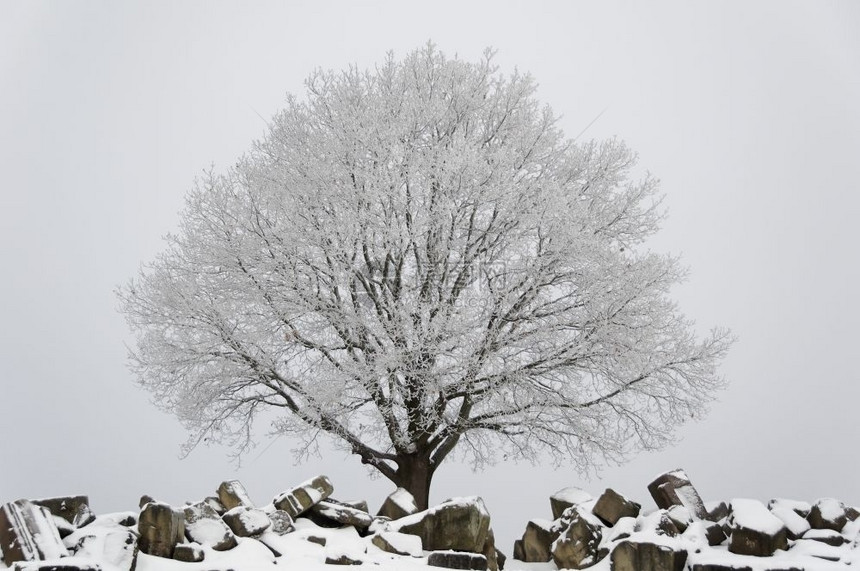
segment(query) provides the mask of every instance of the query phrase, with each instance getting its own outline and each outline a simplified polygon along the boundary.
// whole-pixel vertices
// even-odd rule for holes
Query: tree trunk
[[[411,455],[397,459],[398,467],[395,484],[405,489],[414,497],[415,503],[419,510],[426,510],[429,506],[429,497],[430,487],[435,468],[427,457],[420,455]]]

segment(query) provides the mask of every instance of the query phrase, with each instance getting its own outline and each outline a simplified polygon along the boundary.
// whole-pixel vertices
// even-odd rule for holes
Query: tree
[[[206,173],[189,194],[178,233],[167,237],[167,249],[119,292],[121,308],[137,338],[130,358],[141,383],[190,430],[189,448],[204,439],[231,444],[239,455],[251,445],[255,416],[274,413],[273,432],[298,435],[308,447],[325,433],[426,506],[433,473],[456,447],[477,467],[505,456],[534,459],[543,454],[587,471],[599,460],[619,460],[634,449],[664,446],[680,423],[699,415],[722,382],[715,369],[731,342],[728,331],[716,330],[702,340],[667,295],[684,274],[677,258],[648,251],[642,243],[657,229],[662,216],[654,178],[631,179],[636,156],[619,141],[577,143],[564,137],[551,110],[535,100],[535,82],[525,74],[501,75],[488,52],[478,64],[449,59],[430,45],[398,61],[391,56],[374,71],[316,72],[306,81],[306,99],[289,97],[264,136],[235,166],[222,174]]]

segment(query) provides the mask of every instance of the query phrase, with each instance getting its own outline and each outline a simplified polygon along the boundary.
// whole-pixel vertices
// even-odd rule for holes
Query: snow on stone
[[[567,487],[558,491],[551,496],[552,498],[575,505],[581,504],[593,499],[592,495],[582,489],[575,487]]]
[[[789,509],[801,514],[808,514],[811,510],[812,505],[808,502],[781,498],[774,498],[768,503],[768,507],[773,510],[775,507],[779,507]]]
[[[394,503],[403,509],[406,513],[414,513],[418,510],[413,497],[408,491],[401,487],[399,487],[389,496]]]
[[[780,532],[784,525],[781,519],[772,514],[759,500],[739,498],[731,500],[731,514],[729,518],[730,524],[765,533],[769,535],[774,535]]]
[[[808,521],[796,513],[792,508],[787,505],[781,504],[774,504],[771,509],[771,513],[782,521],[792,536],[797,537],[803,535],[806,531],[810,529],[810,525]]]
[[[385,531],[379,534],[391,547],[401,553],[405,553],[413,557],[422,557],[422,541],[420,537],[413,535],[396,532]]]
[[[828,521],[835,521],[844,516],[844,506],[839,500],[832,498],[821,498],[816,503],[819,509],[823,520]]]

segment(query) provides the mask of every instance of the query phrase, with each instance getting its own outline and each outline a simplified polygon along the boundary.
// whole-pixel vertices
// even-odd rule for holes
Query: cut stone
[[[367,501],[363,500],[359,500],[357,501],[347,501],[333,502],[343,505],[362,511],[369,514],[369,507]],[[332,498],[328,498],[328,501],[332,501]]]
[[[512,557],[516,560],[526,562],[526,557],[524,549],[524,544],[522,539],[517,539],[514,543],[512,553]]]
[[[333,491],[333,487],[329,479],[325,476],[321,475],[311,480],[309,480],[287,491],[280,494],[274,498],[273,503],[277,509],[285,511],[293,518],[297,517],[321,501],[329,497]]]
[[[421,538],[417,536],[413,535],[396,532],[382,532],[372,537],[371,542],[380,549],[386,552],[404,556],[421,557],[423,549]]]
[[[668,509],[674,505],[681,505],[688,508],[691,514],[697,519],[707,519],[708,513],[700,496],[690,481],[684,470],[678,469],[659,476],[648,485],[648,489],[657,506],[662,509]]]
[[[635,531],[642,532],[640,531],[652,532],[661,535],[672,537],[679,535],[679,531],[667,514],[666,510],[661,509],[639,518],[636,522]]]
[[[419,512],[413,496],[404,488],[399,487],[387,497],[383,503],[377,515],[389,518],[391,520],[396,520]]]
[[[84,530],[78,532],[70,541],[77,541],[72,548],[75,557],[83,557],[89,560],[110,564],[110,568],[125,571],[130,571],[135,568],[138,551],[137,542],[137,536],[133,531],[121,529],[110,531],[102,535],[94,535]]]
[[[693,518],[688,509],[683,506],[671,506],[666,512],[667,517],[671,520],[680,533],[683,533],[692,522],[693,524]]]
[[[251,508],[255,507],[248,494],[245,488],[239,480],[229,480],[221,483],[217,491],[218,497],[225,510],[229,510],[239,506],[249,507]]]
[[[90,509],[88,496],[80,495],[32,500],[33,504],[41,506],[49,510],[51,514],[62,518],[76,527],[82,527],[92,522],[96,518]]]
[[[275,510],[267,514],[271,523],[269,531],[281,536],[294,531],[293,520],[288,513],[282,510]]]
[[[184,562],[202,562],[206,556],[202,546],[200,544],[188,543],[182,543],[177,545],[174,549],[173,559]]]
[[[554,520],[560,518],[566,509],[589,501],[593,499],[589,493],[579,488],[573,487],[568,487],[554,493],[550,498],[551,509]]]
[[[802,538],[806,540],[814,540],[829,545],[837,547],[842,545],[848,541],[842,534],[831,529],[811,529],[802,535]]]
[[[806,518],[810,513],[812,506],[809,502],[780,498],[770,499],[768,503],[768,508],[772,510],[777,506],[789,509],[793,511],[801,517]]]
[[[646,542],[637,542],[625,540],[615,546],[611,554],[611,571],[683,571],[687,556],[686,551],[673,549],[672,547]]]
[[[795,540],[804,535],[811,527],[808,521],[794,510],[787,506],[780,504],[771,504],[770,510],[772,514],[780,519],[786,527],[787,535],[787,539]]]
[[[495,546],[495,537],[493,528],[488,529],[487,538],[481,552],[485,557],[487,561],[487,567],[488,571],[499,571],[499,565],[497,555],[497,550]]]
[[[637,517],[641,509],[641,505],[628,499],[608,487],[597,501],[592,510],[593,514],[606,524],[611,527],[622,517]]]
[[[140,536],[138,542],[140,550],[147,554],[170,559],[177,544],[184,541],[185,521],[182,513],[175,510],[169,505],[161,502],[151,502],[144,505],[138,519],[138,528]]]
[[[67,556],[68,552],[62,541],[53,516],[50,511],[27,500],[20,500],[3,505],[0,509],[0,543],[2,547],[3,559],[9,567],[15,562],[54,559]]]
[[[546,562],[552,560],[552,545],[560,536],[562,529],[555,525],[550,521],[539,519],[532,519],[527,524],[526,529],[520,542],[522,558],[514,557],[525,562]],[[517,552],[516,544],[513,552]]]
[[[452,569],[486,571],[488,569],[486,557],[480,554],[455,551],[433,551],[428,558],[428,566],[438,567]]]
[[[345,554],[337,556],[327,556],[325,560],[325,564],[330,565],[362,565],[363,561],[359,559],[355,559]]]
[[[190,541],[211,547],[217,551],[224,551],[229,550],[237,546],[237,541],[235,535],[227,525],[208,503],[201,502],[184,507],[184,534]]]
[[[606,553],[600,554],[599,545],[602,539],[602,527],[600,522],[593,516],[584,511],[571,511],[577,509],[574,507],[565,512],[565,516],[570,518],[570,523],[566,529],[551,546],[552,558],[559,569],[581,569],[596,564]]]
[[[322,501],[309,509],[304,515],[322,527],[330,527],[351,526],[355,528],[360,532],[366,532],[375,519],[369,513],[342,504],[338,504],[326,501]]]
[[[271,521],[268,515],[260,509],[243,506],[238,506],[225,513],[222,517],[223,521],[227,524],[234,534],[241,537],[254,537],[262,533],[271,526]]]
[[[731,512],[728,521],[731,531],[731,535],[728,549],[732,553],[762,557],[768,557],[773,555],[777,549],[787,549],[787,529],[781,520],[770,512],[762,503],[751,499],[736,499],[731,502]]]
[[[429,509],[400,519],[389,524],[391,530],[420,536],[425,550],[454,550],[480,553],[485,544],[490,524],[490,517],[482,499],[478,497],[469,497],[449,500]]]
[[[844,505],[838,500],[831,498],[819,499],[812,507],[807,518],[807,520],[813,529],[829,529],[840,532],[847,522]]]
[[[721,501],[710,505],[711,506],[708,510],[708,504],[706,507],[707,515],[705,519],[712,522],[719,522],[729,516],[729,511],[728,504]]]
[[[218,497],[211,496],[206,498],[201,502],[208,505],[220,516],[221,516],[228,510],[223,504]]]

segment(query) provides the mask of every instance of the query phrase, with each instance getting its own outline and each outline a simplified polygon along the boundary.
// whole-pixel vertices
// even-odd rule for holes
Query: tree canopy
[[[636,155],[618,140],[579,143],[564,137],[554,113],[535,98],[535,83],[527,74],[502,75],[488,54],[475,64],[447,57],[431,45],[367,71],[316,72],[307,80],[305,98],[289,97],[264,136],[232,169],[207,173],[189,193],[178,233],[168,236],[166,249],[120,292],[121,308],[137,338],[130,359],[141,383],[192,432],[191,446],[205,437],[244,449],[252,442],[254,417],[265,411],[276,414],[272,431],[300,436],[307,444],[325,433],[426,505],[433,472],[456,447],[477,466],[507,456],[552,459],[587,470],[596,461],[622,458],[631,450],[663,446],[682,422],[700,415],[723,382],[716,367],[730,345],[730,333],[720,329],[701,339],[668,295],[685,273],[676,257],[651,252],[643,242],[657,230],[662,216],[655,178],[632,176]]]

